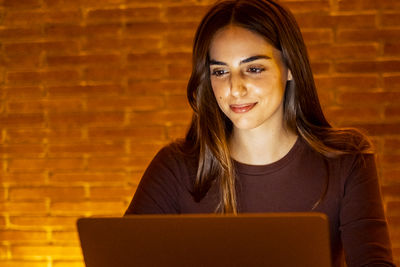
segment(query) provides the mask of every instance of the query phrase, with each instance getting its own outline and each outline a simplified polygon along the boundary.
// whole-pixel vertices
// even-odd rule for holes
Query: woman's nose
[[[240,75],[232,75],[231,78],[231,86],[230,84],[231,90],[231,95],[235,97],[241,97],[247,94],[247,89],[243,80],[241,76],[240,78]]]

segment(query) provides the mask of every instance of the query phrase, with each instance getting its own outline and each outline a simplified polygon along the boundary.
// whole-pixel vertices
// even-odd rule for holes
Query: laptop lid
[[[77,221],[78,230],[86,267],[135,266],[281,266],[327,267],[331,266],[328,220],[324,214],[318,213],[259,213],[257,214],[223,215],[212,214],[198,215],[141,215],[116,218],[82,218]]]

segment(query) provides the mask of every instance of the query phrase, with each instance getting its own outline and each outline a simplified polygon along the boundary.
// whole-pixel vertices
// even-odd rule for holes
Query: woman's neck
[[[239,162],[251,165],[264,165],[272,163],[284,157],[288,153],[295,143],[297,139],[297,134],[283,127],[278,129],[276,128],[272,130],[259,129],[243,130],[234,129],[229,144],[231,155],[232,158]]]

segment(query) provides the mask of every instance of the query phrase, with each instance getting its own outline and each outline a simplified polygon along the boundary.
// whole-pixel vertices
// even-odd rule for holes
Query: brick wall
[[[83,266],[75,224],[77,217],[93,215],[122,215],[130,200],[145,167],[160,147],[176,137],[184,135],[191,113],[185,99],[185,87],[191,67],[190,58],[192,38],[198,22],[211,0],[0,0],[0,157],[0,265],[40,267]],[[400,157],[400,0],[284,0],[298,18],[308,46],[322,103],[330,120],[337,126],[353,125],[366,129],[373,138],[379,155],[378,164],[386,212],[389,221],[396,262],[400,264]]]

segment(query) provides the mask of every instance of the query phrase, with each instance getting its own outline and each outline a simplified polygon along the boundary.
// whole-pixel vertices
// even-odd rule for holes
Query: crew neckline
[[[285,156],[275,162],[263,165],[253,165],[242,163],[233,159],[234,164],[237,172],[241,174],[254,175],[268,174],[269,173],[275,172],[292,162],[292,159],[301,151],[304,146],[304,142],[303,142],[301,137],[299,136],[296,141],[292,147]]]

